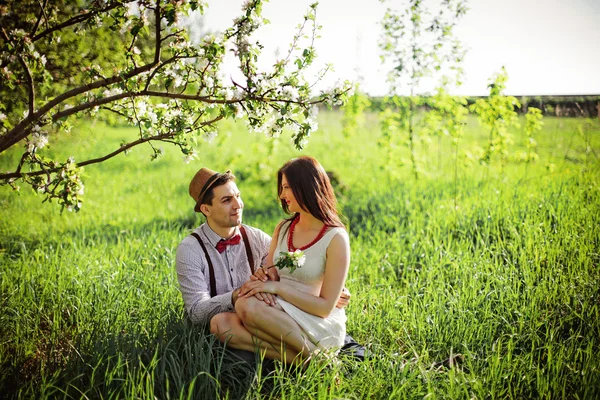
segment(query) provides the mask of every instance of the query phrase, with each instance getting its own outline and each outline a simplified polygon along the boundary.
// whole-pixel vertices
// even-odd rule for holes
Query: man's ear
[[[207,204],[201,204],[200,207],[200,211],[206,216],[208,216],[210,214],[210,210]]]

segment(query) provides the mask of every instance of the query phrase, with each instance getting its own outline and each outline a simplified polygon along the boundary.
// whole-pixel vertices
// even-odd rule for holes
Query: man
[[[255,268],[265,265],[271,239],[270,236],[258,229],[242,224],[243,203],[240,192],[235,182],[235,177],[229,170],[224,173],[219,173],[203,167],[196,174],[189,185],[189,193],[196,203],[194,208],[195,212],[202,212],[207,221],[195,230],[192,234],[184,239],[177,249],[176,264],[178,279],[186,311],[193,324],[208,324],[214,315],[224,312],[234,312],[234,307],[240,287],[249,280]],[[348,304],[349,294],[344,288],[337,307],[343,307]],[[259,298],[269,304],[274,304],[275,300],[271,294],[258,294]]]

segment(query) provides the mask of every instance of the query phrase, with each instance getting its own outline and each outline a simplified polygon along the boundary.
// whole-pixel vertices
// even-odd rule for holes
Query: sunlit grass
[[[408,166],[386,171],[377,142],[379,132],[375,114],[370,116],[356,137],[344,139],[338,112],[323,112],[305,154],[313,155],[340,179],[335,187],[351,233],[352,262],[347,284],[354,295],[348,311],[348,331],[368,348],[372,356],[363,364],[351,360],[324,368],[314,364],[301,373],[276,364],[275,373],[256,375],[242,364],[227,363],[215,342],[185,320],[173,266],[176,246],[202,219],[193,213],[187,189],[190,178],[203,165],[219,171],[231,168],[238,177],[246,207],[244,221],[271,233],[281,214],[276,201],[275,170],[286,160],[300,153],[291,149],[288,135],[275,142],[245,131],[243,125],[222,125],[220,138],[199,148],[200,159],[186,165],[175,148],[165,146],[165,156],[150,163],[150,149],[140,148],[85,170],[85,205],[80,213],[61,212],[57,204],[41,204],[42,198],[23,186],[20,197],[4,186],[0,190],[0,393],[20,398],[216,398],[421,398],[427,396],[458,398],[598,397],[600,390],[600,273],[598,267],[600,259],[600,127],[577,119],[546,119],[544,130],[537,135],[539,160],[531,165],[466,164],[459,158],[457,181],[454,177],[454,158],[448,137],[419,148],[423,178],[415,181]],[[93,158],[115,149],[124,136],[136,130],[85,124],[68,137],[50,139],[53,155],[81,160],[89,149]],[[460,153],[488,138],[472,117],[459,146]],[[434,364],[459,352],[465,357],[460,368],[444,369]],[[0,168],[11,169],[19,155],[13,152],[0,157]]]

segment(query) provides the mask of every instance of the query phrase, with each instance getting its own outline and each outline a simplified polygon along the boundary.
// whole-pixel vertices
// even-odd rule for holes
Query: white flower
[[[299,249],[296,249],[293,255],[296,260],[296,264],[300,267],[304,265],[306,258],[304,252]]]
[[[138,116],[142,116],[146,114],[147,110],[147,103],[143,101],[139,101],[137,106],[137,110]]]
[[[84,195],[84,186],[85,185],[81,184],[78,191],[77,190],[77,195]]]
[[[302,256],[298,258],[297,263],[299,267],[303,266],[306,260],[306,256],[304,255],[302,255]]]
[[[234,103],[233,105],[236,111],[234,116],[235,116],[236,119],[239,119],[243,117],[244,115],[244,109],[241,104],[242,103]]]
[[[299,143],[299,146],[301,149],[305,147],[308,143],[308,139],[305,137],[301,139]]]
[[[308,124],[310,128],[310,131],[316,131],[318,128],[318,122],[313,118],[308,118],[306,121]]]
[[[193,159],[197,157],[197,155],[193,149],[187,153],[189,154],[183,156],[183,159],[186,164],[190,164],[188,163],[193,160]]]
[[[179,74],[174,76],[173,85],[173,87],[177,88],[182,86],[184,81],[182,77]]]
[[[211,131],[208,131],[203,133],[203,138],[207,143],[211,143],[217,135],[217,131],[215,130]]]
[[[216,39],[214,34],[210,34],[205,36],[204,36],[202,40],[202,45],[209,45],[215,42],[215,38]]]
[[[115,95],[121,94],[123,92],[120,88],[116,87],[114,88],[105,90],[103,93],[104,97],[109,97]]]
[[[156,123],[158,119],[156,113],[155,113],[152,111],[148,111],[146,116],[150,121],[152,124]]]
[[[290,128],[294,134],[294,136],[299,132],[300,128],[300,124],[294,121],[291,125]]]
[[[287,99],[292,100],[297,100],[299,96],[299,94],[298,89],[292,86],[288,85],[283,88],[282,92],[282,96]]]
[[[0,112],[0,122],[5,120],[6,119],[6,115],[4,113]]]
[[[133,54],[138,55],[142,54],[141,53],[140,49],[136,46],[134,46],[132,50]]]
[[[254,0],[245,0],[242,6],[242,11],[247,11],[248,8],[252,5],[253,1]]]
[[[38,149],[45,147],[48,143],[48,139],[46,133],[40,129],[40,127],[36,125],[33,129],[33,132],[30,139],[27,147],[29,152],[33,152]]]

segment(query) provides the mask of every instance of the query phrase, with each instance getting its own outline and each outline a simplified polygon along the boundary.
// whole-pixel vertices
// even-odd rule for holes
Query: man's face
[[[213,189],[214,196],[212,200],[212,204],[203,204],[201,208],[211,226],[222,228],[230,228],[238,226],[242,221],[243,202],[241,198],[241,194],[234,181],[230,181]]]

